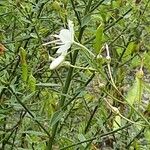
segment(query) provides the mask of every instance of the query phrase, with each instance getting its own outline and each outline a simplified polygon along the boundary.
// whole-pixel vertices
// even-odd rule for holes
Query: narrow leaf
[[[148,71],[150,71],[150,67],[149,63],[150,59],[150,52],[148,52],[144,54],[144,67],[148,69]]]
[[[142,79],[141,79],[137,77],[136,77],[135,81],[133,85],[129,91],[128,91],[126,99],[129,104],[132,105],[136,102],[138,102],[139,105],[141,103],[141,99],[143,91],[143,84]]]
[[[100,50],[102,47],[104,35],[103,33],[104,27],[103,25],[99,25],[99,27],[97,28],[95,41],[94,46],[94,47],[96,54],[99,54],[100,52]]]
[[[60,87],[60,85],[59,84],[47,83],[40,83],[36,84],[37,86],[46,87]]]
[[[129,90],[127,94],[127,95],[126,99],[129,104],[132,105],[133,105],[136,99],[137,95],[137,82],[135,82],[131,88]]]
[[[86,139],[84,135],[83,134],[79,134],[78,137],[79,140],[81,141],[85,141]],[[85,147],[88,145],[86,143],[82,143],[82,146]]]
[[[121,117],[118,115],[116,115],[114,120],[113,123],[113,130],[115,130],[119,128],[120,128],[121,124]]]
[[[150,94],[150,84],[145,82],[144,81],[143,85],[146,91],[148,91]]]
[[[36,86],[36,80],[32,74],[29,76],[28,83],[29,89],[33,92],[35,92]]]
[[[90,21],[91,17],[91,15],[87,14],[89,15],[84,16],[81,22],[81,27],[83,27],[87,25]]]
[[[146,129],[144,135],[145,135],[145,139],[146,139],[149,146],[150,148],[150,130],[148,129]]]
[[[26,51],[22,48],[20,48],[20,60],[22,71],[22,79],[25,83],[27,81],[28,73],[28,68],[26,60]]]
[[[125,57],[129,56],[135,52],[136,52],[138,47],[138,43],[134,42],[130,42],[127,47],[124,55]]]
[[[34,96],[35,92],[32,92],[32,93],[26,96],[22,99],[22,102],[28,101],[29,100]]]
[[[63,112],[59,110],[60,111],[57,111],[53,114],[51,118],[50,125],[53,126],[63,117]]]

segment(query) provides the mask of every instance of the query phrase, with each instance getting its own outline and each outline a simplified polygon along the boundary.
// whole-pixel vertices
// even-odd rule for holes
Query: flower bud
[[[109,63],[111,62],[111,57],[110,56],[106,56],[106,62]]]
[[[139,79],[142,79],[144,75],[143,70],[141,69],[136,73],[136,77]]]
[[[121,114],[120,113],[118,109],[118,108],[112,106],[111,108],[113,112],[117,115]]]

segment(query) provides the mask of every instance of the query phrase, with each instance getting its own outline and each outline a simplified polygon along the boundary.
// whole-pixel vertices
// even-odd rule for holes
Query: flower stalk
[[[83,45],[79,43],[74,41],[73,43],[78,46],[87,51],[91,56],[95,57],[95,55],[87,48]]]

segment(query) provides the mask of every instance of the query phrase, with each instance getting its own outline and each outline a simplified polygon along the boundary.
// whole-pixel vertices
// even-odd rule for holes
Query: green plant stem
[[[100,0],[102,1],[97,2],[97,4],[93,6],[93,8],[89,11],[92,12],[100,6],[105,0]]]
[[[96,105],[91,115],[89,120],[88,121],[84,131],[85,135],[86,134],[88,130],[92,120],[98,108],[98,104],[97,107]]]
[[[77,69],[85,70],[96,71],[96,69],[88,67],[86,67],[74,66],[70,64],[69,66]]]
[[[81,25],[81,21],[78,13],[76,10],[76,7],[73,0],[70,0],[75,14],[79,24]]]
[[[132,11],[132,8],[131,8],[127,11],[120,17],[115,21],[113,22],[108,26],[104,29],[104,33],[105,32],[115,25],[117,23],[125,17],[123,16],[125,16],[130,12]],[[91,38],[84,42],[84,44],[86,44],[90,42],[95,39],[95,35],[91,37]]]
[[[66,109],[68,105],[72,103],[72,101],[74,101],[77,97],[85,88],[91,81],[94,77],[95,75],[95,74],[94,72],[91,76],[83,86],[83,87],[78,88],[77,91],[80,91],[78,92],[66,103],[64,105],[62,108],[62,110],[65,110]],[[59,134],[63,126],[63,124],[62,124],[59,130]],[[68,114],[64,120],[66,121],[69,116]]]
[[[59,105],[60,110],[64,105],[65,100],[66,96],[63,95],[66,94],[67,94],[71,83],[72,76],[74,69],[73,67],[69,67],[71,68],[69,69],[65,84],[62,90],[62,94],[63,93],[60,100]],[[48,144],[48,146],[49,150],[52,150],[52,146],[55,138],[56,132],[57,134],[57,129],[59,124],[59,120],[54,126],[52,130],[52,137]],[[73,65],[74,66],[76,62],[76,59],[78,55],[79,50],[77,50],[73,53],[73,57],[71,61],[71,65]],[[82,27],[80,27],[79,35],[78,37],[78,41],[81,42],[82,36],[84,31],[86,27],[84,26]],[[85,9],[84,17],[86,14],[89,10],[90,8],[88,4]],[[93,1],[89,0],[89,4]],[[74,6],[73,9],[75,9]],[[87,8],[88,6],[88,10]]]
[[[11,87],[8,87],[8,88],[15,97],[18,102],[26,111],[34,120],[41,128],[42,130],[43,128],[43,130],[48,136],[50,139],[50,134],[49,133],[44,127],[35,117],[32,113],[24,104],[18,97]]]
[[[142,133],[143,135],[143,133],[145,129],[145,127],[141,129],[138,134],[134,136],[134,137],[129,143],[126,147],[126,149],[129,149],[131,144],[135,141],[134,140],[138,139],[138,138]]]
[[[87,14],[90,9],[91,5],[93,0],[89,0],[86,7],[84,14],[85,16]]]
[[[61,109],[63,107],[65,100],[66,96],[63,94],[67,94],[67,92],[68,92],[71,81],[74,68],[70,67],[70,69],[69,69],[65,84],[63,88],[62,93],[63,93],[59,102],[59,108]],[[59,121],[53,126],[52,131],[52,137],[49,142],[47,148],[48,146],[48,150],[52,150],[53,143],[55,138],[55,134],[56,135],[59,123]],[[73,56],[71,64],[74,65],[75,65],[77,56],[79,51],[80,50],[76,50],[73,55]],[[84,27],[80,29],[78,41],[79,40],[80,42],[85,28]]]
[[[63,94],[62,94],[59,104],[59,108],[61,109],[64,105],[65,100],[66,96],[63,95],[66,94],[67,94],[69,89],[69,87],[71,83],[72,76],[74,69],[73,67],[69,67],[71,68],[69,69],[65,84],[62,91]],[[48,146],[49,150],[52,150],[52,146],[55,138],[56,132],[57,134],[57,129],[59,124],[59,120],[54,126],[52,130],[52,137],[50,141],[49,142]],[[78,55],[79,50],[77,50],[73,53],[73,57],[71,61],[71,65],[72,65],[74,66],[76,62],[76,59]],[[79,42],[81,42],[82,36],[85,29],[85,25],[84,27],[81,28],[80,26],[80,29],[78,39]],[[88,12],[88,10],[86,10],[86,8],[85,7],[85,12],[87,11]],[[87,15],[86,14],[86,13],[83,14]]]
[[[81,144],[93,141],[94,140],[98,138],[96,137],[92,137],[94,138],[89,139],[76,143],[69,146],[67,146],[59,149],[61,150],[65,150],[75,146],[81,145]],[[119,131],[127,128],[133,124],[128,124],[124,126],[117,129],[113,131],[108,132],[100,135],[97,137],[102,137],[106,136],[117,133]]]
[[[87,48],[83,45],[74,41],[74,44],[77,45],[88,52],[91,56],[95,57],[95,55]],[[85,53],[86,53],[86,52],[85,51]]]
[[[122,94],[118,89],[115,84],[111,73],[110,65],[108,62],[107,67],[108,65],[108,70],[112,84],[112,85],[116,90],[122,97],[127,103],[126,97],[125,99],[124,95],[122,95]],[[148,126],[150,126],[150,122],[139,112],[131,105],[128,103],[129,106],[142,118],[145,122],[145,124],[146,122]],[[123,117],[124,119],[126,118],[124,117]],[[127,118],[126,119],[127,121]]]

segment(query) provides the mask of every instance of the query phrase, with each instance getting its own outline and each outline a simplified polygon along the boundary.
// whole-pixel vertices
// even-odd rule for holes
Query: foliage
[[[82,150],[115,149],[127,149],[146,150],[150,149],[150,116],[149,118],[150,110],[150,92],[149,79],[150,67],[149,63],[150,55],[149,47],[150,39],[149,19],[150,9],[150,0],[128,0],[100,0],[29,0],[1,0],[0,3],[0,149],[5,150],[12,149],[24,150],[28,149],[37,150],[63,150],[67,149],[71,150],[78,149]],[[73,21],[74,25],[75,38],[76,43],[72,44],[65,57],[65,62],[56,69],[50,71],[51,57],[54,58],[59,55],[56,53],[55,44],[43,45],[43,44],[56,39],[52,35],[56,35],[62,28],[67,29],[68,20]]]

